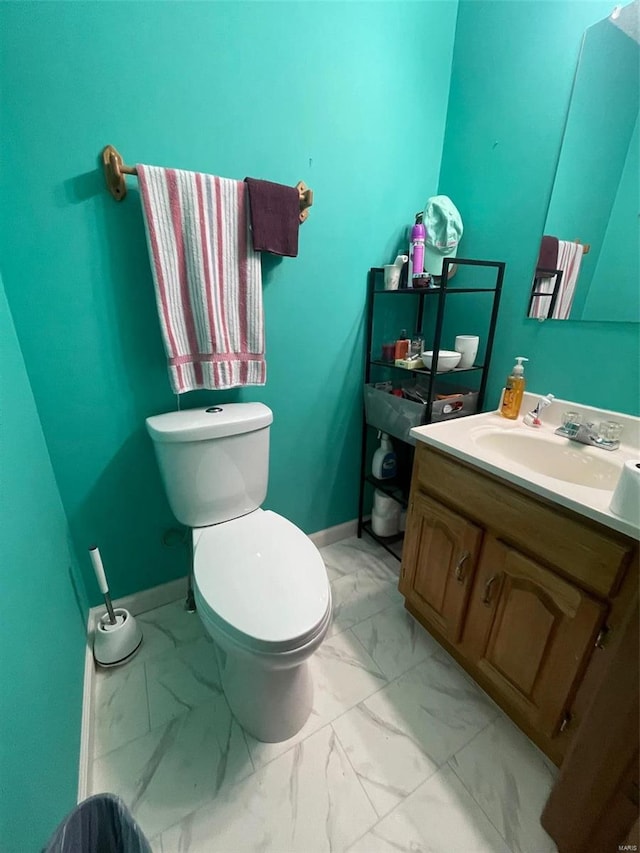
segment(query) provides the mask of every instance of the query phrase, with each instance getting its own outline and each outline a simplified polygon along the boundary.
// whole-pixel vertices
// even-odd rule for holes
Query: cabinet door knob
[[[464,572],[463,570],[465,561],[470,557],[470,553],[467,549],[460,557],[456,565],[455,572],[455,578],[460,584],[464,584]]]
[[[491,607],[491,593],[492,587],[494,583],[498,578],[498,574],[493,574],[487,581],[485,585],[482,601],[487,607]]]

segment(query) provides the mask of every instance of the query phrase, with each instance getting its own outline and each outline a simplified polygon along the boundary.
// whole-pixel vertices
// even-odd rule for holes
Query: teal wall
[[[261,400],[273,408],[270,487],[266,505],[288,517],[309,533],[355,517],[357,509],[365,285],[367,268],[390,261],[405,241],[405,228],[435,190],[440,169],[457,7],[457,2],[401,3],[127,3],[109,4],[81,3],[1,3],[3,144],[0,186],[4,199],[0,231],[5,283],[61,494],[93,603],[99,595],[87,568],[86,546],[99,543],[115,597],[184,575],[188,564],[183,547],[164,548],[162,533],[174,524],[143,423],[146,416],[176,408],[166,373],[135,178],[129,180],[129,197],[120,205],[107,195],[97,159],[104,144],[116,144],[126,161],[175,166],[241,179],[249,175],[291,184],[303,179],[315,192],[315,203],[301,232],[299,258],[263,262],[268,385],[219,395],[203,392],[182,396],[182,407],[225,400]]]
[[[640,190],[638,178],[640,174],[640,148],[639,127],[637,119],[614,202],[591,286],[588,292],[582,314],[584,320],[602,319],[612,321],[626,320],[631,318],[640,323],[640,257],[638,248],[640,244]]]
[[[74,806],[77,790],[83,667],[85,646],[83,613],[87,612],[82,593],[75,595],[76,570],[69,546],[67,522],[55,480],[34,400],[3,288],[0,280],[0,409],[2,413],[0,424],[0,540],[2,544],[2,617],[0,621],[0,727],[2,734],[0,741],[0,847],[4,853],[23,853],[40,850],[66,812]]]
[[[117,205],[105,192],[98,154],[107,142],[118,146],[127,160],[201,170],[236,178],[252,175],[291,184],[302,178],[315,191],[315,204],[301,233],[299,258],[263,262],[269,384],[222,394],[200,392],[182,398],[185,407],[222,400],[262,400],[274,409],[269,505],[310,532],[351,519],[356,514],[366,269],[390,261],[406,241],[406,226],[436,188],[454,198],[466,223],[461,255],[506,260],[507,274],[487,403],[494,405],[515,354],[529,355],[529,388],[597,405],[638,413],[638,326],[624,323],[539,323],[525,319],[528,291],[544,223],[582,31],[611,11],[609,3],[452,1],[425,3],[124,3],[112,4],[88,3],[0,3],[2,154],[0,161],[0,242],[6,290],[20,343],[19,347],[2,291],[0,325],[3,362],[1,455],[4,613],[2,624],[2,776],[2,849],[36,850],[74,801],[80,722],[85,602],[83,580],[94,604],[99,598],[85,557],[88,544],[99,542],[115,597],[184,575],[187,563],[183,548],[162,546],[163,533],[174,525],[143,423],[146,416],[176,407],[167,380],[135,179],[126,202]],[[446,334],[483,332],[462,303]]]
[[[494,406],[515,354],[528,355],[528,387],[602,406],[637,412],[638,400],[626,390],[638,387],[638,326],[624,323],[539,323],[525,319],[529,287],[545,218],[582,32],[610,11],[608,3],[463,1],[421,3],[119,3],[126,27],[105,27],[103,3],[2,3],[0,9],[3,136],[0,187],[5,202],[0,217],[5,284],[60,492],[92,604],[100,600],[85,556],[88,544],[99,543],[116,597],[184,575],[188,559],[183,545],[163,546],[163,534],[174,525],[144,426],[145,416],[175,408],[166,373],[135,179],[129,179],[129,197],[119,205],[105,192],[98,154],[107,142],[118,146],[126,160],[178,166],[239,178],[248,174],[288,183],[302,179],[315,190],[315,204],[301,233],[299,258],[263,261],[269,384],[220,394],[201,392],[183,396],[183,407],[225,400],[262,400],[274,409],[269,506],[311,532],[351,519],[356,512],[364,297],[367,267],[390,261],[406,241],[406,226],[436,188],[454,198],[466,222],[461,255],[506,260],[507,271],[487,403]],[[479,332],[475,308],[449,323],[446,334]]]
[[[525,318],[532,275],[545,220],[583,31],[611,12],[611,2],[502,2],[495,0],[460,0],[439,192],[449,195],[460,209],[465,225],[461,255],[506,260],[507,267],[488,390],[488,405],[497,405],[503,384],[517,354],[530,357],[526,372],[529,389],[588,404],[640,414],[640,341],[638,324],[564,321],[539,323]]]

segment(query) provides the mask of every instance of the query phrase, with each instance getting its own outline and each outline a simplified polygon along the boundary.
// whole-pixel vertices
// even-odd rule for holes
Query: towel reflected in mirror
[[[528,313],[528,317],[541,320],[548,319],[569,319],[580,270],[581,261],[586,247],[578,241],[566,241],[550,235],[544,235],[541,241],[539,254],[532,284]]]

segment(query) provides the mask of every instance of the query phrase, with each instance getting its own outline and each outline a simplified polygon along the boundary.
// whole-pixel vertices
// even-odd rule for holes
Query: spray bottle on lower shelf
[[[396,456],[391,441],[386,433],[379,432],[377,437],[382,439],[380,446],[374,453],[372,464],[372,473],[375,478],[380,479],[390,479],[395,477],[397,469]]]

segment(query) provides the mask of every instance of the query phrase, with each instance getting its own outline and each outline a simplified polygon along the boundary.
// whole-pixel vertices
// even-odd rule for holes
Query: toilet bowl
[[[291,738],[306,722],[313,704],[313,686],[307,662],[324,638],[331,622],[332,605],[329,581],[321,555],[309,538],[289,520],[260,506],[267,494],[269,430],[273,417],[271,411],[261,403],[240,403],[164,414],[148,418],[146,424],[152,439],[170,505],[178,520],[192,528],[194,593],[198,615],[212,639],[225,696],[237,720],[254,738],[271,743]]]
[[[193,531],[194,557],[194,588],[197,610],[205,628],[214,641],[223,689],[232,711],[245,730],[261,741],[278,742],[293,736],[306,722],[312,707],[313,691],[307,661],[323,640],[331,620],[331,595],[325,567],[317,548],[294,524],[275,513],[258,509],[249,514],[225,523]]]

